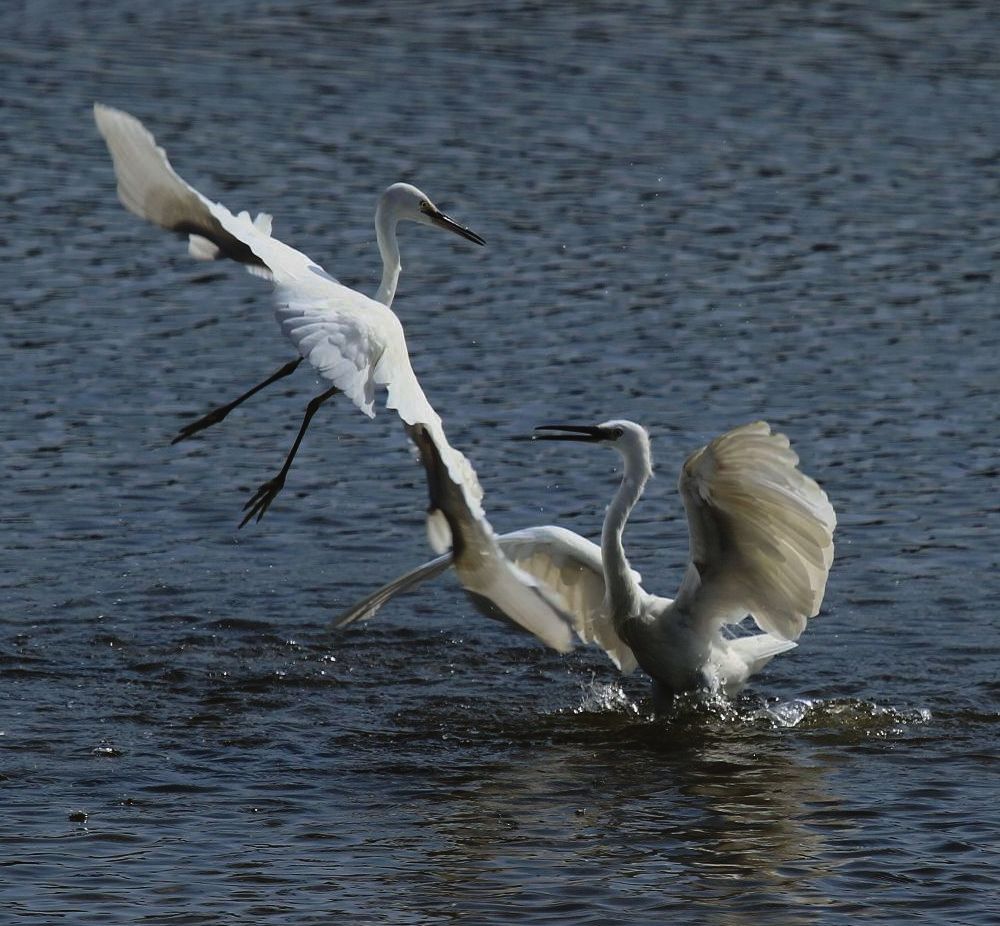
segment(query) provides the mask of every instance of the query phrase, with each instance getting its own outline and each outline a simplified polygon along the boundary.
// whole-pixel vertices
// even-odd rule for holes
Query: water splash
[[[907,727],[928,722],[933,718],[928,708],[902,709],[857,699],[804,699],[779,700],[759,707],[749,712],[746,718],[752,722],[765,722],[776,728],[833,729],[865,733],[873,736],[902,734]]]
[[[636,717],[642,716],[639,705],[629,697],[619,682],[599,682],[593,675],[589,681],[582,686],[582,699],[578,706],[572,709],[573,714],[601,714],[605,713],[626,714]]]
[[[734,700],[713,692],[693,692],[676,696],[668,702],[654,704],[652,700],[632,698],[619,681],[607,682],[592,678],[581,686],[581,701],[569,712],[575,715],[604,715],[671,727],[696,723],[734,731],[770,728],[882,737],[902,735],[911,727],[928,723],[933,718],[929,708],[898,708],[860,699],[766,698],[753,694],[745,694]]]

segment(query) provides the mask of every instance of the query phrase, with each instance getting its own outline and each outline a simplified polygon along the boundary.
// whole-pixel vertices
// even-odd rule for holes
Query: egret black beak
[[[535,431],[552,431],[564,433],[542,434],[534,434],[519,439],[528,440],[570,441],[596,443],[614,438],[608,429],[594,426],[558,425],[546,425],[536,427]]]
[[[433,224],[441,228],[452,232],[478,245],[486,245],[485,240],[473,231],[461,225],[444,213],[427,203],[423,203],[420,208]]]

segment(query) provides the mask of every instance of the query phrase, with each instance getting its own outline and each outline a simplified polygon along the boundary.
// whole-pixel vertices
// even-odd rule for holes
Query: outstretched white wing
[[[638,665],[630,649],[616,633],[604,602],[605,590],[600,547],[572,532],[555,526],[536,527],[496,536],[485,516],[473,514],[437,462],[438,448],[420,429],[409,429],[427,471],[432,506],[428,524],[438,539],[435,546],[444,546],[443,534],[453,549],[388,583],[339,615],[337,627],[372,617],[387,601],[454,566],[461,584],[485,613],[523,628],[562,653],[574,648],[574,638],[601,646],[621,671],[630,672]]]
[[[531,576],[544,588],[546,593],[572,620],[574,631],[582,642],[595,644],[603,648],[615,665],[625,673],[632,672],[638,665],[631,650],[615,631],[605,600],[606,589],[600,547],[589,540],[567,529],[552,525],[534,527],[501,535],[498,539],[501,550],[517,567]],[[641,576],[632,569],[633,576],[637,584],[641,582]]]
[[[558,607],[558,623],[552,624],[559,644],[553,647],[562,651],[572,648],[572,637],[566,645],[562,626],[568,624],[581,641],[601,646],[617,667],[627,674],[638,666],[631,650],[617,635],[604,605],[604,581],[599,547],[573,532],[554,526],[539,526],[495,537],[500,552],[514,568],[506,571],[502,559],[497,558],[494,565],[523,587],[541,589],[546,599]],[[452,566],[453,558],[450,552],[429,561],[386,584],[342,613],[336,621],[337,628],[371,618],[390,600],[441,574]],[[524,620],[508,614],[513,623],[525,626]],[[539,634],[533,630],[545,643],[547,634]]]
[[[245,212],[235,215],[224,206],[205,197],[179,177],[150,132],[132,115],[95,103],[95,121],[112,154],[122,204],[138,216],[170,230],[189,235],[192,255],[202,258],[226,257],[243,263],[249,271],[275,282],[276,316],[285,334],[322,377],[336,386],[364,413],[373,418],[375,386],[387,387],[386,407],[395,410],[406,424],[427,426],[441,450],[442,459],[458,485],[462,487],[471,510],[480,515],[482,491],[469,461],[447,443],[440,418],[426,398],[410,363],[404,333],[397,317],[385,305],[343,285],[307,256],[271,236],[271,217],[263,213],[254,220]]]
[[[244,264],[251,272],[267,277],[271,276],[270,269],[244,239],[249,236],[270,235],[271,217],[263,212],[253,221],[245,211],[236,217],[225,207],[206,198],[175,173],[164,151],[138,119],[124,112],[95,102],[94,115],[96,124],[107,145],[113,160],[120,202],[132,213],[158,226],[189,236],[191,254],[198,259],[228,258]],[[313,262],[299,252],[284,245],[286,252],[283,263],[305,265]]]
[[[468,491],[463,482],[454,478],[445,458],[447,453],[457,453],[445,444],[428,428],[418,425],[409,427],[407,431],[419,454],[426,473],[430,503],[428,534],[433,546],[440,551],[450,545],[453,564],[463,588],[483,612],[491,617],[503,620],[530,632],[554,649],[564,653],[573,648],[572,619],[548,595],[544,587],[505,556],[498,545],[496,535],[481,509],[473,509],[468,503]]]
[[[376,615],[381,608],[393,598],[435,577],[450,568],[452,564],[452,556],[449,551],[400,576],[379,588],[344,611],[336,618],[334,626],[338,628],[345,627],[357,621],[370,619]]]
[[[766,422],[756,422],[729,431],[689,456],[682,468],[678,486],[687,513],[690,541],[690,563],[674,606],[693,614],[698,621],[735,622],[750,614],[762,630],[783,640],[795,640],[820,609],[833,556],[834,511],[821,487],[797,468],[798,458],[784,435],[773,433]]]

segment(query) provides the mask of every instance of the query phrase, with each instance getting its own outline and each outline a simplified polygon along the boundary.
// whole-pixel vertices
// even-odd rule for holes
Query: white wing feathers
[[[172,168],[164,150],[139,120],[127,113],[99,104],[94,104],[95,121],[111,153],[117,180],[119,199],[128,210],[153,224],[189,236],[189,253],[198,259],[228,258],[244,264],[250,272],[274,279],[279,284],[300,284],[306,289],[315,281],[358,295],[340,284],[306,255],[271,237],[272,216],[262,212],[253,220],[247,211],[234,214],[222,204],[211,201],[183,180]]]
[[[201,196],[174,172],[163,149],[157,146],[154,138],[139,121],[127,113],[99,104],[94,104],[95,122],[109,149],[116,173],[118,196],[123,206],[134,214],[154,224],[171,229],[184,222],[203,225],[207,229],[214,229],[215,223]]]
[[[480,515],[482,491],[470,462],[447,443],[440,418],[426,398],[411,367],[403,331],[397,317],[386,306],[338,282],[309,257],[271,236],[271,216],[261,212],[254,220],[246,211],[235,215],[224,206],[206,198],[177,175],[151,133],[132,115],[95,103],[95,121],[111,152],[117,178],[119,198],[129,211],[157,225],[189,236],[189,252],[198,259],[225,257],[241,262],[249,272],[272,279],[276,287],[276,317],[285,334],[322,377],[336,386],[364,413],[373,418],[375,386],[387,387],[386,407],[396,411],[406,424],[424,424],[432,433],[451,475],[462,488],[471,510]]]
[[[447,535],[453,550],[393,580],[347,610],[336,620],[339,627],[373,616],[387,601],[453,566],[463,587],[480,609],[490,617],[502,619],[529,632],[560,653],[572,650],[577,636],[583,643],[598,643],[621,670],[629,673],[638,665],[629,647],[618,637],[604,603],[605,587],[599,547],[568,530],[550,526],[531,528],[497,537],[484,515],[472,512],[448,473],[442,470],[439,447],[425,428],[408,428],[427,473],[431,507],[428,517],[429,534],[436,538],[438,549]]]
[[[573,648],[572,619],[551,600],[542,586],[505,556],[498,545],[494,531],[479,506],[475,510],[468,503],[468,490],[465,484],[454,479],[451,467],[445,463],[445,453],[462,456],[445,444],[441,445],[430,428],[418,425],[407,428],[426,472],[430,499],[429,534],[441,540],[446,532],[451,534],[452,562],[463,588],[486,615],[507,621],[531,633],[556,650],[565,652]],[[447,523],[447,532],[441,524],[442,516]]]
[[[833,555],[832,534],[837,520],[826,495],[814,481],[797,469],[798,458],[784,435],[772,433],[766,422],[755,422],[730,431],[689,456],[682,469],[678,487],[689,519],[690,563],[675,605],[708,622],[735,622],[749,613],[762,630],[785,641],[795,640],[820,608]]]
[[[573,629],[582,643],[599,645],[622,672],[630,674],[638,665],[631,650],[615,631],[609,611],[605,603],[605,581],[600,547],[578,534],[557,526],[539,526],[501,535],[498,539],[501,550],[517,567],[531,576],[545,589],[545,593],[572,621]],[[641,576],[633,570],[633,576],[637,584],[641,582]]]
[[[245,212],[236,217],[224,207],[209,200],[179,177],[170,165],[164,150],[157,145],[153,136],[138,120],[129,114],[100,104],[94,104],[95,122],[107,145],[112,158],[118,184],[118,196],[123,205],[134,214],[158,226],[189,236],[189,253],[197,259],[206,260],[227,257],[242,263],[258,275],[271,276],[260,255],[255,254],[244,239],[247,235],[269,237],[272,217],[262,212],[254,221]]]
[[[381,607],[397,595],[407,591],[447,570],[452,564],[452,555],[448,552],[398,577],[366,597],[341,614],[334,623],[337,628],[344,627],[359,620],[366,620],[374,617]]]
[[[494,605],[502,614],[486,608],[490,616],[503,618],[532,633],[552,648],[564,653],[573,648],[573,632],[583,643],[594,643],[604,649],[613,663],[624,673],[631,673],[638,665],[631,650],[618,636],[604,606],[604,581],[599,547],[576,534],[556,526],[541,526],[495,537],[502,555],[489,554],[471,571],[468,562],[463,563],[460,578],[466,590]],[[341,614],[334,623],[338,628],[372,617],[391,599],[442,573],[454,564],[451,553],[446,553],[389,582]],[[551,619],[551,604],[558,608],[558,620]]]
[[[376,370],[385,350],[386,335],[399,326],[398,320],[384,305],[368,299],[369,305],[355,303],[337,308],[325,304],[327,294],[320,295],[299,287],[287,287],[277,284],[275,316],[283,332],[318,374],[338,388],[368,417],[375,417],[374,396],[377,382]],[[407,359],[403,371],[415,379]],[[402,330],[390,333],[402,339]]]
[[[451,477],[463,490],[466,502],[475,517],[481,517],[483,493],[474,470],[466,457],[451,446],[445,435],[441,419],[425,396],[410,362],[404,331],[396,315],[386,306],[334,281],[314,265],[310,265],[305,278],[288,283],[276,278],[276,317],[284,333],[321,376],[341,390],[366,415],[374,417],[374,395],[376,385],[387,389],[386,408],[396,411],[405,424],[427,428]]]

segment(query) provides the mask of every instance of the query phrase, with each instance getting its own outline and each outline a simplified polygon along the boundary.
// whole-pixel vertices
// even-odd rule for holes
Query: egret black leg
[[[308,404],[299,431],[280,471],[275,477],[262,484],[242,509],[248,512],[240,524],[240,528],[246,525],[255,515],[258,522],[282,489],[288,472],[306,431],[313,416],[321,405],[339,391],[336,387],[332,387],[325,392],[313,398]]]
[[[181,429],[171,443],[174,444],[190,437],[202,430],[220,422],[235,408],[272,383],[291,374],[302,361],[300,357],[285,364],[271,376],[228,404],[218,407],[201,418]]]

